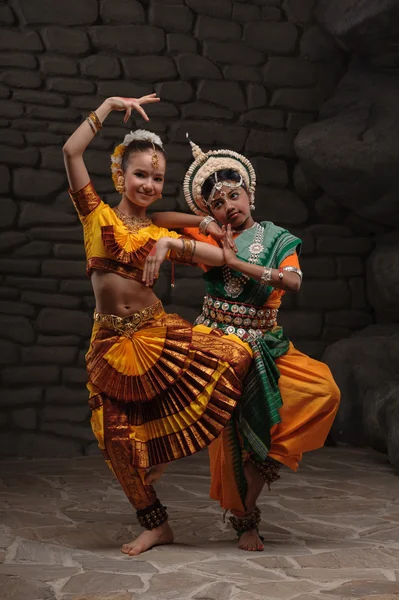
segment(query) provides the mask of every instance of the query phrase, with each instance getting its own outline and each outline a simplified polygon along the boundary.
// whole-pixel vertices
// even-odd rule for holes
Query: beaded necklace
[[[148,217],[143,218],[132,216],[128,216],[123,213],[115,206],[113,209],[116,215],[124,224],[130,233],[137,233],[141,229],[152,225],[152,220]]]
[[[225,264],[222,269],[224,284],[224,288],[227,294],[232,298],[237,298],[242,292],[246,283],[250,278],[248,275],[242,274],[238,276],[233,274],[231,269]],[[264,249],[263,241],[264,229],[259,223],[255,223],[252,227],[254,230],[254,236],[251,245],[249,246],[250,256],[247,262],[251,264],[256,264],[260,254]]]

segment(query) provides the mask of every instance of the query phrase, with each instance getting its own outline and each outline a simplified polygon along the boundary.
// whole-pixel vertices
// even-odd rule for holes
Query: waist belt
[[[223,330],[227,333],[233,333],[241,337],[247,334],[257,337],[263,336],[264,332],[273,329],[277,323],[277,319],[278,309],[270,309],[247,304],[232,303],[217,297],[206,295],[205,297],[201,315],[196,319],[196,324],[201,324],[215,328],[223,326]]]
[[[143,323],[160,315],[164,312],[162,303],[159,299],[157,302],[150,306],[139,310],[128,316],[122,317],[111,314],[101,314],[94,310],[94,321],[104,328],[111,329],[122,335],[129,336],[139,329]]]

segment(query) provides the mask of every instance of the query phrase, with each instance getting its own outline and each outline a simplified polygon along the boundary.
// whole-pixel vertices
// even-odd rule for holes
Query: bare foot
[[[243,533],[240,537],[238,544],[238,548],[249,551],[264,551],[264,545],[256,529],[252,529]]]
[[[151,530],[145,530],[134,540],[130,543],[122,545],[121,552],[130,556],[135,556],[144,552],[157,545],[164,545],[173,543],[174,537],[172,530],[170,527],[167,521],[160,526]]]
[[[148,470],[145,477],[145,485],[151,485],[157,481],[162,475],[166,469],[167,467],[167,463],[156,465],[155,465]]]

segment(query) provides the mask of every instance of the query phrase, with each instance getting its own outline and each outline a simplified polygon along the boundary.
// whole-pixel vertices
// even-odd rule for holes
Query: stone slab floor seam
[[[158,486],[159,496],[168,507],[177,542],[172,546],[156,548],[136,558],[128,558],[120,553],[120,545],[140,532],[132,510],[115,480],[99,456],[64,459],[11,460],[2,462],[0,484],[0,587],[2,600],[190,600],[317,600],[399,600],[399,479],[384,456],[368,450],[340,447],[324,449],[307,456],[297,475],[284,470],[281,480],[261,496],[262,532],[265,537],[265,552],[248,554],[236,548],[233,531],[222,520],[222,511],[209,497],[209,472],[206,452],[173,464]]]

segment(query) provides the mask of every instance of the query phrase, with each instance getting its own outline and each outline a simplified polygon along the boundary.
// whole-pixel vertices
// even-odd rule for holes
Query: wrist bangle
[[[283,269],[280,266],[278,276],[280,280],[282,280],[284,275]]]
[[[264,267],[263,270],[263,272],[259,282],[264,285],[268,285],[271,282],[272,278],[272,268],[270,267]]]
[[[86,116],[86,120],[89,124],[92,131],[95,136],[97,132],[97,130],[94,123],[93,123],[92,119],[88,116],[87,118]]]
[[[89,118],[93,123],[95,127],[97,133],[99,131],[103,128],[103,126],[100,120],[97,115],[94,111],[91,111],[89,115]]]
[[[199,232],[203,235],[207,235],[207,233],[206,232],[208,227],[211,222],[216,222],[216,220],[210,215],[206,215],[202,220],[199,225]]]
[[[180,262],[184,264],[192,264],[192,260],[195,253],[196,248],[196,244],[195,240],[187,239],[189,238],[181,238],[182,244],[181,248],[176,250],[172,249],[169,255],[170,260],[177,262]]]

